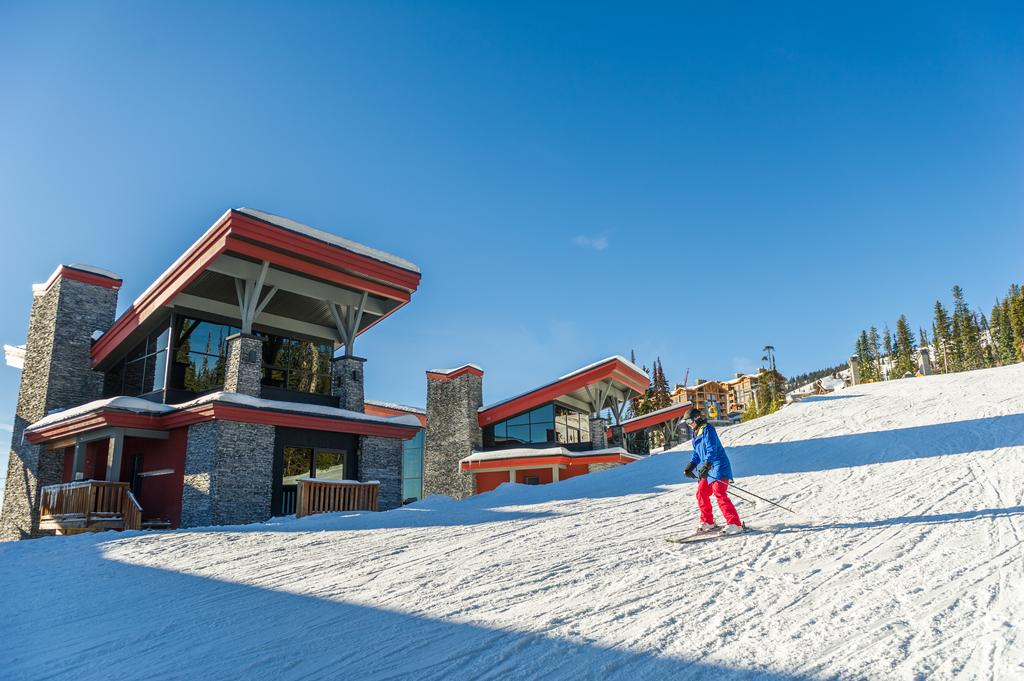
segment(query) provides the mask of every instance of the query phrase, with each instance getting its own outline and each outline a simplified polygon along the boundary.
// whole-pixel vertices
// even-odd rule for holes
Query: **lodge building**
[[[265,212],[242,208],[227,211],[115,320],[120,277],[108,271],[83,265],[60,266],[44,284],[35,286],[0,524],[0,539],[38,536],[41,497],[46,489],[85,480],[127,483],[143,520],[170,527],[247,523],[294,512],[296,482],[304,478],[379,482],[379,508],[394,508],[402,502],[401,475],[404,443],[418,436],[423,426],[414,414],[376,414],[364,404],[364,359],[353,354],[357,338],[409,302],[422,276],[412,262]]]
[[[426,409],[364,399],[365,360],[353,352],[358,337],[408,303],[420,284],[420,270],[409,261],[269,213],[242,208],[227,211],[115,320],[121,278],[109,271],[86,265],[60,265],[45,283],[36,285],[25,348],[11,348],[22,371],[0,526],[0,539],[28,538],[47,533],[88,529],[170,528],[249,523],[301,512],[304,488],[333,488],[325,496],[353,493],[373,510],[387,510],[434,493],[461,498],[493,489],[504,482],[550,483],[637,460],[647,450],[629,446],[645,429],[660,428],[666,441],[679,441],[681,405],[636,420],[623,419],[627,401],[648,389],[648,374],[620,356],[606,358],[518,396],[483,405],[483,370],[474,364],[426,372]],[[337,489],[372,485],[372,498],[360,491]]]

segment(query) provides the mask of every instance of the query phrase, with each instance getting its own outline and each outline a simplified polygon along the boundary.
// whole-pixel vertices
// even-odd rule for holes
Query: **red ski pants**
[[[698,481],[696,496],[699,509],[701,523],[714,524],[714,517],[710,498],[713,493],[719,508],[727,524],[736,525],[742,525],[736,510],[727,493],[728,481],[716,480],[709,484],[706,478],[702,478]]]

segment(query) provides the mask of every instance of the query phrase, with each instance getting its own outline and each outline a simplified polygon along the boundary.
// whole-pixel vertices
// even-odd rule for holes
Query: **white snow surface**
[[[663,540],[691,532],[697,520],[692,484],[682,476],[688,448],[546,486],[508,485],[461,502],[437,496],[387,513],[330,514],[247,526],[50,538],[0,545],[0,638],[4,643],[4,679],[110,678],[115,679],[620,679],[635,681],[678,679],[1024,679],[1024,380],[1024,365],[998,369],[855,386],[834,395],[812,397],[765,417],[721,431],[740,487],[795,509],[795,513],[733,497],[745,522],[764,532],[682,546]]]

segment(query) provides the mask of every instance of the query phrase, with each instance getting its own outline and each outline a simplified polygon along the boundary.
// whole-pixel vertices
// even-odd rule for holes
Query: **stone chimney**
[[[112,273],[87,265],[61,265],[45,283],[34,285],[27,341],[16,410],[3,506],[0,516],[0,539],[18,539],[38,536],[39,487],[60,482],[63,471],[63,450],[55,451],[29,444],[23,439],[26,427],[52,411],[77,406],[102,397],[103,374],[92,369],[91,347],[97,331],[102,334],[113,324],[121,278]]]
[[[482,386],[483,370],[470,364],[452,369],[427,371],[427,426],[424,448],[423,475],[423,495],[444,494],[459,499],[472,495],[474,491],[472,474],[461,472],[458,461],[482,447],[482,430],[479,424],[478,412],[482,404]]]

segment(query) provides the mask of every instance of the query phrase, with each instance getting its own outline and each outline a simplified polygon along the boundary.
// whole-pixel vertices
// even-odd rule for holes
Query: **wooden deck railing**
[[[318,513],[361,510],[378,511],[379,482],[329,481],[310,479],[298,479],[297,484],[296,518]]]
[[[113,482],[89,480],[46,486],[41,489],[40,512],[40,530],[55,530],[63,534],[111,529],[140,529],[142,508],[130,490],[128,482]]]

